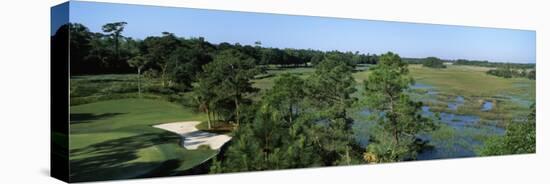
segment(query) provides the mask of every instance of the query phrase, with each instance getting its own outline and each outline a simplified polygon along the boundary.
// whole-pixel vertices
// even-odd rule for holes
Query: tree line
[[[496,68],[497,67],[509,67],[519,69],[533,69],[535,68],[535,64],[533,63],[503,63],[495,62],[483,61],[473,60],[459,59],[453,62],[454,65],[464,65],[475,66],[492,67]]]
[[[428,57],[422,60],[422,64],[424,67],[437,68],[445,68],[447,67],[443,62],[442,60],[436,57]]]
[[[124,36],[123,32],[127,22],[116,22],[105,24],[102,28],[102,32],[92,32],[84,25],[77,23],[68,23],[58,30],[68,29],[70,33],[71,63],[71,76],[82,75],[128,73],[136,73],[160,79],[163,86],[177,86],[187,90],[190,86],[191,82],[195,81],[196,72],[200,72],[203,65],[212,62],[213,58],[224,51],[234,49],[252,58],[256,65],[263,66],[292,67],[307,67],[316,65],[328,55],[340,55],[353,65],[360,64],[376,64],[379,57],[375,54],[364,54],[357,52],[323,51],[308,49],[275,48],[263,47],[260,41],[255,42],[254,45],[242,45],[238,43],[233,44],[225,42],[217,44],[210,43],[203,38],[184,38],[165,31],[159,36],[149,36],[142,40]]]
[[[518,77],[527,78],[532,80],[536,80],[536,70],[534,69],[528,70],[524,68],[518,69],[513,67],[509,65],[505,65],[494,69],[488,70],[486,73],[489,75],[498,76],[496,77],[511,78]]]

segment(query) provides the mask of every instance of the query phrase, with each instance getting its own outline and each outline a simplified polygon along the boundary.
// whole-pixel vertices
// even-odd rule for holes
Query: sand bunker
[[[198,130],[195,126],[201,123],[198,121],[188,121],[184,122],[178,122],[162,124],[156,125],[152,127],[158,128],[172,132],[176,133],[182,136],[182,145],[187,149],[192,150],[196,150],[199,146],[204,145],[208,145],[212,149],[218,149],[231,139],[231,137],[226,135],[220,135],[213,133],[206,132]]]

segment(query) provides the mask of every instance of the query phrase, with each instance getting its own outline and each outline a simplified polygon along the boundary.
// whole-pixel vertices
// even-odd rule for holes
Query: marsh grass
[[[483,120],[489,121],[494,120],[501,122],[498,126],[504,126],[504,122],[510,121],[518,117],[526,116],[529,111],[526,105],[513,102],[513,98],[523,99],[534,102],[535,90],[535,81],[520,78],[506,79],[484,74],[491,68],[468,66],[457,66],[451,65],[445,70],[432,69],[412,64],[409,68],[414,79],[418,82],[436,87],[437,93],[435,97],[422,95],[426,93],[421,93],[419,99],[435,111],[452,113],[464,115],[474,115],[478,116]],[[452,103],[457,96],[462,96],[464,99],[464,103],[458,106],[456,111],[448,108],[448,103]],[[484,102],[492,102],[492,109],[485,111],[481,111]]]
[[[489,68],[470,66],[459,66],[449,65],[447,69],[441,70],[428,68],[417,65],[409,65],[410,74],[417,82],[428,88],[411,88],[408,93],[412,98],[422,102],[432,112],[449,113],[457,115],[465,115],[479,117],[477,122],[459,127],[450,126],[454,123],[463,121],[456,117],[450,120],[449,124],[442,123],[440,130],[422,135],[431,139],[431,143],[437,151],[437,155],[433,157],[428,156],[427,159],[440,158],[449,158],[469,156],[475,156],[477,152],[491,136],[501,136],[507,125],[526,118],[529,113],[529,105],[535,101],[535,82],[530,80],[517,78],[505,79],[484,74]],[[375,123],[357,114],[355,128],[359,141],[368,142],[368,137],[376,133],[373,129]],[[369,74],[368,70],[359,72],[353,74],[357,82],[362,82]],[[493,103],[491,109],[483,111],[482,107],[485,102]],[[455,109],[449,107],[451,103],[457,104]],[[458,104],[457,97],[462,97],[463,101]],[[358,83],[358,89],[362,89],[362,83]],[[357,95],[360,99],[363,95]]]

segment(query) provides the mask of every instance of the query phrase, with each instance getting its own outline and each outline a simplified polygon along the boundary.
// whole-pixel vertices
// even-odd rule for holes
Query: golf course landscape
[[[135,91],[121,89],[125,87],[136,90],[137,75],[127,74],[109,75],[79,76],[72,78],[71,94],[78,104],[71,106],[71,165],[74,172],[72,176],[75,181],[133,178],[160,175],[178,175],[214,157],[218,152],[207,147],[195,150],[188,150],[180,145],[181,136],[152,126],[164,123],[192,121],[206,121],[205,115],[192,108],[173,102],[166,97],[152,93],[143,93],[141,99]],[[446,119],[439,129],[426,135],[434,145],[433,149],[419,155],[419,159],[451,158],[476,156],[483,143],[492,136],[502,136],[506,126],[506,122],[529,113],[529,107],[535,96],[535,81],[521,78],[505,79],[485,74],[491,68],[467,66],[449,66],[446,70],[428,68],[417,65],[410,65],[411,74],[416,82],[410,94],[426,104],[425,108],[436,112],[454,114],[454,119]],[[280,74],[290,73],[306,78],[313,72],[313,67],[270,70],[253,81],[253,85],[263,90],[271,89],[274,81]],[[354,126],[357,140],[367,141],[374,123],[368,121],[363,112],[366,107],[360,106],[355,107],[357,121]],[[369,76],[368,66],[352,74],[357,82],[365,80]],[[491,109],[483,111],[483,102],[493,102]],[[451,109],[452,104],[456,102],[456,97],[460,97],[463,101]],[[155,86],[155,80],[144,82],[144,86]],[[108,91],[119,87],[122,91]],[[360,96],[361,90],[355,95]],[[361,88],[358,82],[357,89]]]
[[[71,167],[74,171],[72,176],[75,181],[83,181],[95,179],[116,179],[129,178],[152,175],[156,172],[168,175],[174,173],[185,171],[205,161],[218,152],[208,149],[188,150],[180,146],[181,137],[176,134],[152,127],[156,124],[189,120],[200,120],[204,118],[182,107],[172,103],[159,100],[139,99],[121,99],[119,100],[110,100],[75,106],[71,106],[71,140],[70,144],[71,152]]]
[[[536,65],[532,47],[534,33],[530,31],[400,23],[203,10],[77,2],[73,4],[71,22],[60,26],[52,36],[52,48],[68,39],[70,48],[69,103],[69,134],[55,130],[51,131],[54,145],[67,150],[52,150],[61,159],[68,152],[69,181],[76,182],[273,170],[387,163],[412,161],[536,153]],[[140,8],[139,12],[157,12],[155,21],[122,14],[128,22],[109,18],[109,11],[90,17],[97,9]],[[219,20],[223,18],[237,20],[229,27]],[[394,39],[394,31],[399,31],[401,39]],[[163,14],[156,11],[167,11],[173,14]],[[66,137],[69,145],[61,144]],[[97,6],[94,10],[83,7]]]

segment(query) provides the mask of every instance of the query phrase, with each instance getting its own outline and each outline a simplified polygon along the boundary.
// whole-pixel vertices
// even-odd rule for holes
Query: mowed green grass
[[[304,79],[308,77],[308,76],[316,70],[312,67],[298,67],[296,68],[289,68],[271,69],[267,71],[267,74],[263,74],[256,77],[260,79],[256,79],[252,81],[254,87],[258,88],[262,90],[270,89],[273,87],[274,83],[274,79],[276,79],[279,75],[287,73],[297,75]]]
[[[216,154],[216,150],[187,150],[179,145],[181,136],[163,130],[152,127],[152,125],[171,122],[192,120],[197,121],[205,120],[203,116],[176,104],[160,100],[140,99],[120,99],[103,101],[75,106],[71,106],[70,146],[70,155],[71,177],[72,181],[104,180],[111,179],[120,179],[178,174],[201,163]]]

